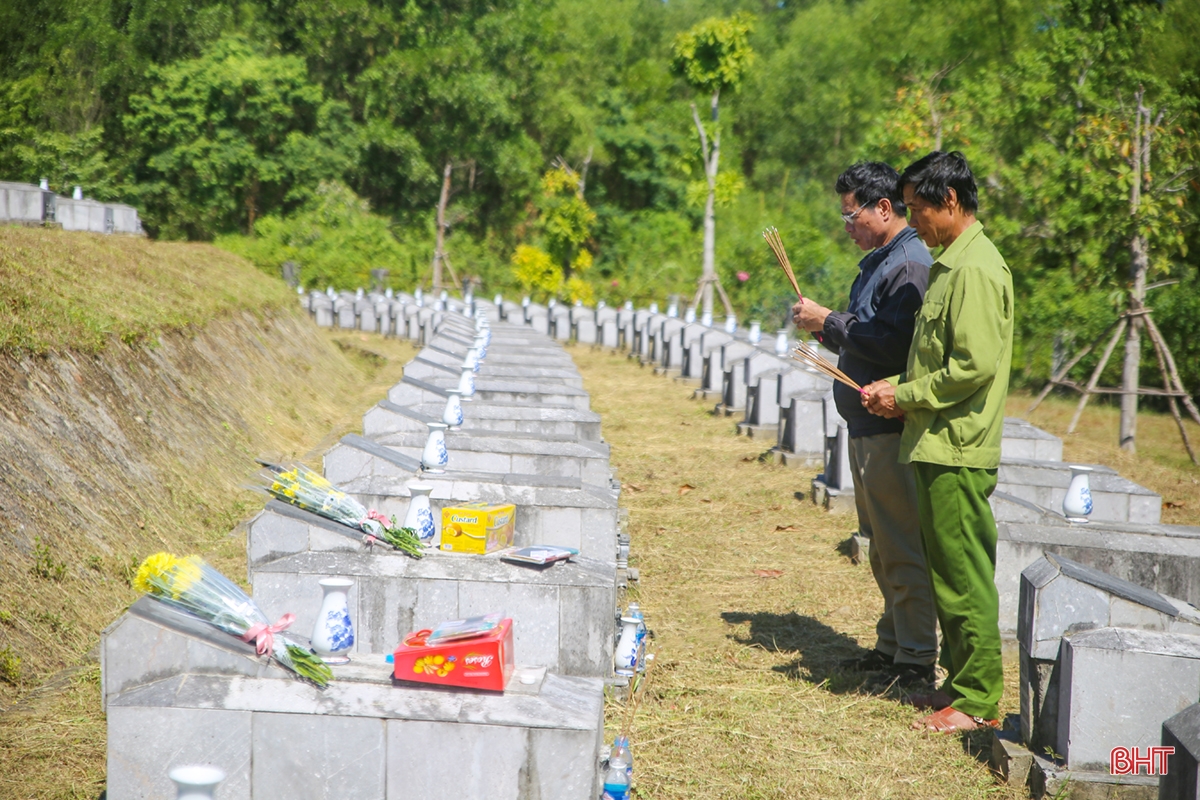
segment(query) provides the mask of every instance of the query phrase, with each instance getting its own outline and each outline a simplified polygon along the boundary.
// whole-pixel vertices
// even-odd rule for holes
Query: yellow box
[[[441,549],[447,551],[483,554],[512,546],[514,537],[515,505],[511,504],[492,505],[484,503],[471,503],[442,508]]]

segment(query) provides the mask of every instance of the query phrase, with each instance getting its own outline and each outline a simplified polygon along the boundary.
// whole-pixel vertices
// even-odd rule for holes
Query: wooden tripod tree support
[[[1054,374],[1026,412],[1031,414],[1057,385],[1082,393],[1067,431],[1068,435],[1074,432],[1085,406],[1093,394],[1128,394],[1125,388],[1098,387],[1099,379],[1119,341],[1130,326],[1144,326],[1153,345],[1163,382],[1163,389],[1135,387],[1133,393],[1137,394],[1167,397],[1170,410],[1179,430],[1185,449],[1194,464],[1200,464],[1189,440],[1176,400],[1181,400],[1194,421],[1200,425],[1200,413],[1188,392],[1184,389],[1172,354],[1151,316],[1148,307],[1128,310],[1095,340],[1077,354]],[[1085,386],[1066,377],[1070,370],[1092,351],[1107,335],[1108,339],[1098,362]]]
[[[700,277],[697,290],[692,301],[691,307],[696,308],[702,300],[705,289],[710,283],[714,286],[722,301],[728,316],[734,316],[733,307],[720,281],[719,276],[715,274]]]
[[[1137,396],[1141,394],[1167,397],[1168,405],[1193,464],[1200,465],[1188,437],[1176,400],[1181,400],[1194,421],[1200,424],[1200,411],[1184,389],[1173,356],[1144,303],[1146,292],[1157,287],[1177,282],[1173,279],[1146,286],[1149,263],[1149,242],[1145,231],[1136,226],[1129,242],[1130,258],[1130,282],[1129,309],[1095,341],[1079,353],[1052,376],[1028,411],[1033,412],[1055,386],[1066,386],[1082,394],[1067,432],[1073,433],[1086,404],[1092,394],[1117,394],[1121,396],[1120,447],[1129,452],[1135,452]],[[1157,114],[1146,106],[1144,88],[1140,86],[1134,95],[1135,104],[1131,127],[1133,142],[1127,157],[1131,176],[1129,214],[1137,222],[1145,194],[1154,191],[1178,191],[1170,187],[1172,181],[1190,172],[1192,165],[1178,173],[1163,186],[1151,183],[1151,138],[1154,131],[1160,130],[1166,113],[1160,109]],[[1163,389],[1143,389],[1138,384],[1141,359],[1140,337],[1143,328],[1151,340],[1163,382]],[[1067,373],[1102,340],[1110,330],[1114,330],[1086,386],[1082,387],[1066,378]],[[1101,388],[1096,385],[1118,342],[1125,335],[1121,388]]]

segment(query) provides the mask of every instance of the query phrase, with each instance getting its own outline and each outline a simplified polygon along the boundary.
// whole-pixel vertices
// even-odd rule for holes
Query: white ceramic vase
[[[655,314],[659,313],[658,303],[652,302],[649,307],[649,311],[651,314]]]
[[[735,315],[727,315],[725,322],[724,329],[726,333],[733,334],[737,329],[737,323]]]
[[[640,643],[639,630],[640,620],[632,617],[622,616],[620,637],[614,652],[614,666],[616,675],[632,676],[637,671]]]
[[[475,385],[473,369],[469,367],[463,366],[461,374],[458,389],[464,399],[472,397],[475,392]]]
[[[713,323],[713,318],[711,312],[707,312],[702,314],[701,320],[701,324],[705,327],[711,328]]]
[[[354,633],[353,624],[350,617],[347,593],[353,582],[344,578],[327,578],[317,581],[324,591],[324,595],[311,638],[311,645],[314,652],[328,664],[343,664],[350,661],[348,653],[354,645]]]
[[[423,452],[421,462],[423,471],[430,473],[443,473],[448,463],[448,454],[444,434],[448,426],[444,423],[428,423],[429,433]]]
[[[786,330],[779,330],[777,332],[774,349],[777,356],[783,357],[788,355],[789,347],[788,335]]]
[[[432,540],[435,534],[435,528],[434,519],[430,504],[429,496],[434,488],[431,484],[417,483],[410,483],[407,487],[410,493],[410,502],[402,527],[414,529],[418,538],[427,543]]]
[[[634,311],[634,306],[633,301],[627,300],[624,305],[624,310],[629,311]]]
[[[448,390],[448,397],[444,410],[442,420],[450,429],[456,429],[462,426],[464,420],[464,416],[461,403],[461,393],[456,389]]]
[[[696,314],[695,309],[689,307],[685,313],[684,319],[686,323],[690,324],[696,322]]]
[[[751,321],[748,336],[749,341],[754,344],[758,344],[762,340],[761,325],[760,321]]]
[[[169,778],[174,782],[177,788],[177,800],[213,800],[216,787],[226,776],[225,772],[217,767],[209,765],[187,765],[174,768],[168,774]]]
[[[472,347],[467,350],[463,365],[464,369],[470,369],[474,372],[478,372],[478,350],[474,347]]]
[[[1090,491],[1089,475],[1092,471],[1091,467],[1070,465],[1072,477],[1063,501],[1063,513],[1070,522],[1083,523],[1089,522],[1087,518],[1093,510],[1093,503]]]
[[[667,312],[667,317],[674,318],[678,317],[678,307],[674,304],[669,304]]]

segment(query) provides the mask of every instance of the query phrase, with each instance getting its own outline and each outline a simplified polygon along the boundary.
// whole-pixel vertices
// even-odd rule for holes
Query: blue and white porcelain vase
[[[326,578],[318,582],[323,589],[324,595],[311,638],[311,645],[314,652],[328,664],[344,664],[350,661],[348,654],[354,644],[354,630],[349,611],[347,592],[354,582],[344,578]]]
[[[463,398],[469,398],[473,396],[475,392],[475,386],[474,373],[472,367],[464,366],[461,373],[458,388]]]
[[[168,773],[168,777],[174,782],[177,788],[177,800],[213,800],[216,787],[226,776],[225,772],[216,766],[206,765],[187,765],[174,768]]]
[[[420,540],[424,543],[431,542],[435,534],[435,524],[429,498],[434,486],[422,483],[410,483],[407,487],[410,493],[410,503],[404,520],[403,527],[413,529]]]
[[[444,423],[427,423],[429,432],[422,456],[421,464],[424,471],[430,473],[443,473],[448,463],[448,454],[446,446],[444,433],[448,426]]]
[[[464,416],[461,403],[461,393],[456,389],[448,390],[447,401],[443,413],[442,422],[446,424],[451,429],[456,429],[462,426],[464,420]]]
[[[786,330],[778,330],[776,337],[774,349],[776,355],[782,357],[789,355],[789,342]]]
[[[637,671],[640,648],[642,641],[639,635],[640,620],[634,617],[622,616],[620,637],[614,652],[614,670],[617,675],[631,676]]]
[[[1087,516],[1093,511],[1093,503],[1090,491],[1089,475],[1093,468],[1084,466],[1070,465],[1072,477],[1063,501],[1063,512],[1069,522],[1084,523],[1088,522]]]
[[[762,340],[761,325],[760,321],[751,321],[749,330],[748,339],[752,344],[758,344]]]

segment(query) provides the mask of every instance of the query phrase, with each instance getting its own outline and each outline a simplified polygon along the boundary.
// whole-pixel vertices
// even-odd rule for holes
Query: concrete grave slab
[[[116,797],[166,797],[172,792],[165,768],[177,761],[203,760],[225,769],[235,780],[221,783],[221,798],[274,798],[282,796],[410,798],[416,787],[426,790],[418,796],[444,791],[448,774],[465,795],[512,799],[532,797],[583,800],[600,792],[596,755],[603,740],[601,680],[548,675],[529,688],[514,680],[504,694],[474,694],[400,683],[391,679],[389,664],[335,668],[335,680],[323,691],[304,683],[204,675],[182,675],[134,689],[113,700],[109,712],[109,791]],[[312,751],[299,776],[288,768],[306,748]],[[278,789],[298,780],[303,792],[280,794]],[[291,722],[286,738],[274,735]],[[118,748],[125,760],[111,757]]]
[[[607,561],[615,559],[616,549],[616,512],[618,493],[611,487],[594,486],[573,478],[448,470],[440,474],[421,473],[421,480],[436,486],[430,501],[437,510],[451,503],[471,502],[514,503],[517,507],[515,539],[518,545],[553,544],[579,549],[583,555]],[[406,484],[418,474],[419,467],[414,460],[360,437],[349,435],[325,455],[325,476],[369,507],[402,520],[410,500]],[[440,525],[439,515],[435,513],[435,524]]]
[[[516,657],[520,663],[541,665],[564,674],[606,677],[611,673],[615,623],[615,566],[581,557],[546,568],[528,568],[499,560],[499,554],[477,555],[430,551],[422,560],[359,545],[356,550],[304,552],[256,565],[250,573],[256,601],[268,616],[295,613],[297,630],[311,630],[323,595],[317,581],[331,575],[356,581],[349,598],[351,615],[356,625],[355,653],[389,652],[411,631],[437,626],[440,622],[499,611],[513,617]]]
[[[538,435],[549,440],[564,439],[601,442],[600,416],[593,412],[566,407],[513,403],[491,403],[476,401],[464,407],[464,429],[473,431],[508,432]],[[363,416],[363,435],[372,438],[398,432],[427,432],[427,422],[440,421],[445,402],[425,403],[403,407],[384,399]]]
[[[1084,465],[1093,468],[1089,481],[1094,507],[1090,519],[1098,521],[1129,522],[1155,524],[1160,521],[1162,500],[1159,495],[1118,475],[1111,468],[1101,465]],[[1049,509],[1060,510],[1071,479],[1070,464],[1054,461],[1037,461],[1002,458],[998,472],[997,490],[1034,503]]]
[[[451,466],[457,469],[481,472],[510,473],[572,477],[593,485],[607,485],[611,480],[608,445],[603,443],[562,440],[553,441],[530,434],[485,432],[464,429],[444,433]],[[419,461],[428,435],[422,432],[401,432],[372,437],[378,443]]]

